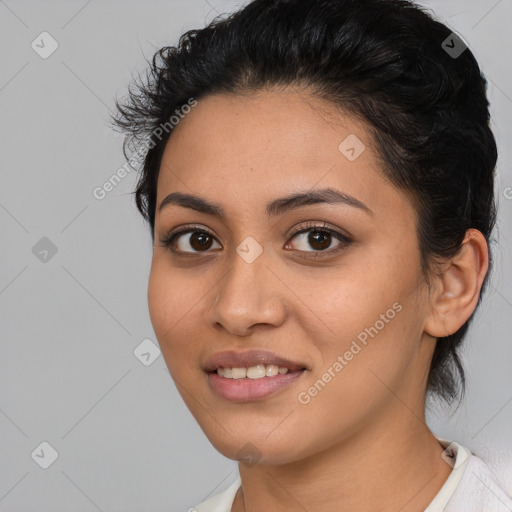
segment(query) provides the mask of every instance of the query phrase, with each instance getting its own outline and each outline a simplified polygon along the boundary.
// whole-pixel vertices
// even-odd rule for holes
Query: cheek
[[[180,277],[180,273],[168,268],[164,262],[153,259],[148,285],[148,308],[152,325],[164,357],[168,365],[176,366],[182,359],[193,360],[187,357],[187,351],[195,345],[189,342],[194,333],[187,331],[187,326],[191,325],[191,319],[199,299],[190,287],[190,280]]]
[[[318,347],[324,349],[330,347],[335,350],[343,350],[344,346],[366,328],[371,326],[379,319],[379,315],[384,313],[390,308],[400,295],[398,282],[385,278],[379,266],[375,261],[366,263],[360,259],[356,264],[347,264],[343,267],[328,270],[329,274],[322,275],[318,274],[309,278],[302,276],[300,280],[294,279],[301,284],[296,293],[299,298],[310,307],[301,321],[303,329],[310,334],[309,338],[319,343],[324,340],[325,347]]]
[[[168,274],[163,271],[158,263],[153,258],[148,285],[148,307],[151,321],[159,342],[163,342],[163,334],[166,328],[170,328],[172,320],[177,304],[175,299],[176,295],[175,290],[176,283],[173,283]]]
[[[311,308],[299,321],[318,356],[312,382],[321,378],[329,370],[336,375],[329,387],[338,390],[348,397],[361,395],[363,389],[382,386],[371,370],[388,380],[395,380],[398,373],[404,370],[409,360],[413,358],[419,336],[419,322],[417,313],[409,295],[417,279],[417,273],[413,265],[406,266],[397,263],[397,257],[388,257],[383,252],[380,258],[367,261],[359,259],[358,263],[332,273],[332,279],[302,280],[304,293],[297,292]],[[325,375],[325,380],[330,379],[329,375]]]

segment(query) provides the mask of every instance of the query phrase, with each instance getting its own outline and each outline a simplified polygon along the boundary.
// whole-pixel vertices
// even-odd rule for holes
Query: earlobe
[[[445,337],[456,332],[467,320],[471,316],[477,305],[483,281],[487,273],[489,265],[489,257],[487,243],[482,233],[475,229],[466,230],[466,236],[458,253],[451,259],[443,263],[439,273],[434,278],[436,282],[430,297],[430,313],[426,319],[424,328],[425,332],[436,338]]]

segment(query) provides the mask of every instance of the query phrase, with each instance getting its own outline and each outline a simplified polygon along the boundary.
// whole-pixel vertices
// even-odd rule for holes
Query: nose
[[[253,332],[256,325],[262,325],[278,327],[284,323],[286,316],[285,298],[282,293],[285,288],[280,280],[271,269],[264,252],[254,261],[249,263],[237,254],[234,256],[232,266],[219,281],[216,292],[213,296],[212,304],[208,311],[208,320],[215,329],[223,328],[232,335],[247,336]]]

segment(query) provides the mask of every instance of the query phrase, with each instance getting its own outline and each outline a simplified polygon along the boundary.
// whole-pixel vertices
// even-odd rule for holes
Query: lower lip
[[[209,385],[216,393],[225,399],[235,402],[246,402],[259,400],[271,396],[289,386],[302,376],[305,371],[304,369],[284,374],[279,374],[272,377],[264,377],[257,379],[252,379],[246,378],[238,379],[226,378],[219,376],[216,372],[208,374]]]

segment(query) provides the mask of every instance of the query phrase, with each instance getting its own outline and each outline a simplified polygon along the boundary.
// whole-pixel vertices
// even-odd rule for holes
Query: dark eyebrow
[[[322,203],[333,204],[340,203],[360,209],[373,216],[373,211],[363,203],[354,197],[331,188],[326,188],[305,192],[292,194],[288,196],[274,200],[267,204],[266,209],[267,215],[272,216],[280,215],[290,210],[304,206]],[[167,206],[172,204],[192,209],[199,212],[216,216],[222,219],[226,218],[224,210],[220,205],[206,200],[198,196],[177,192],[173,192],[165,197],[162,201],[159,207],[159,213]]]

